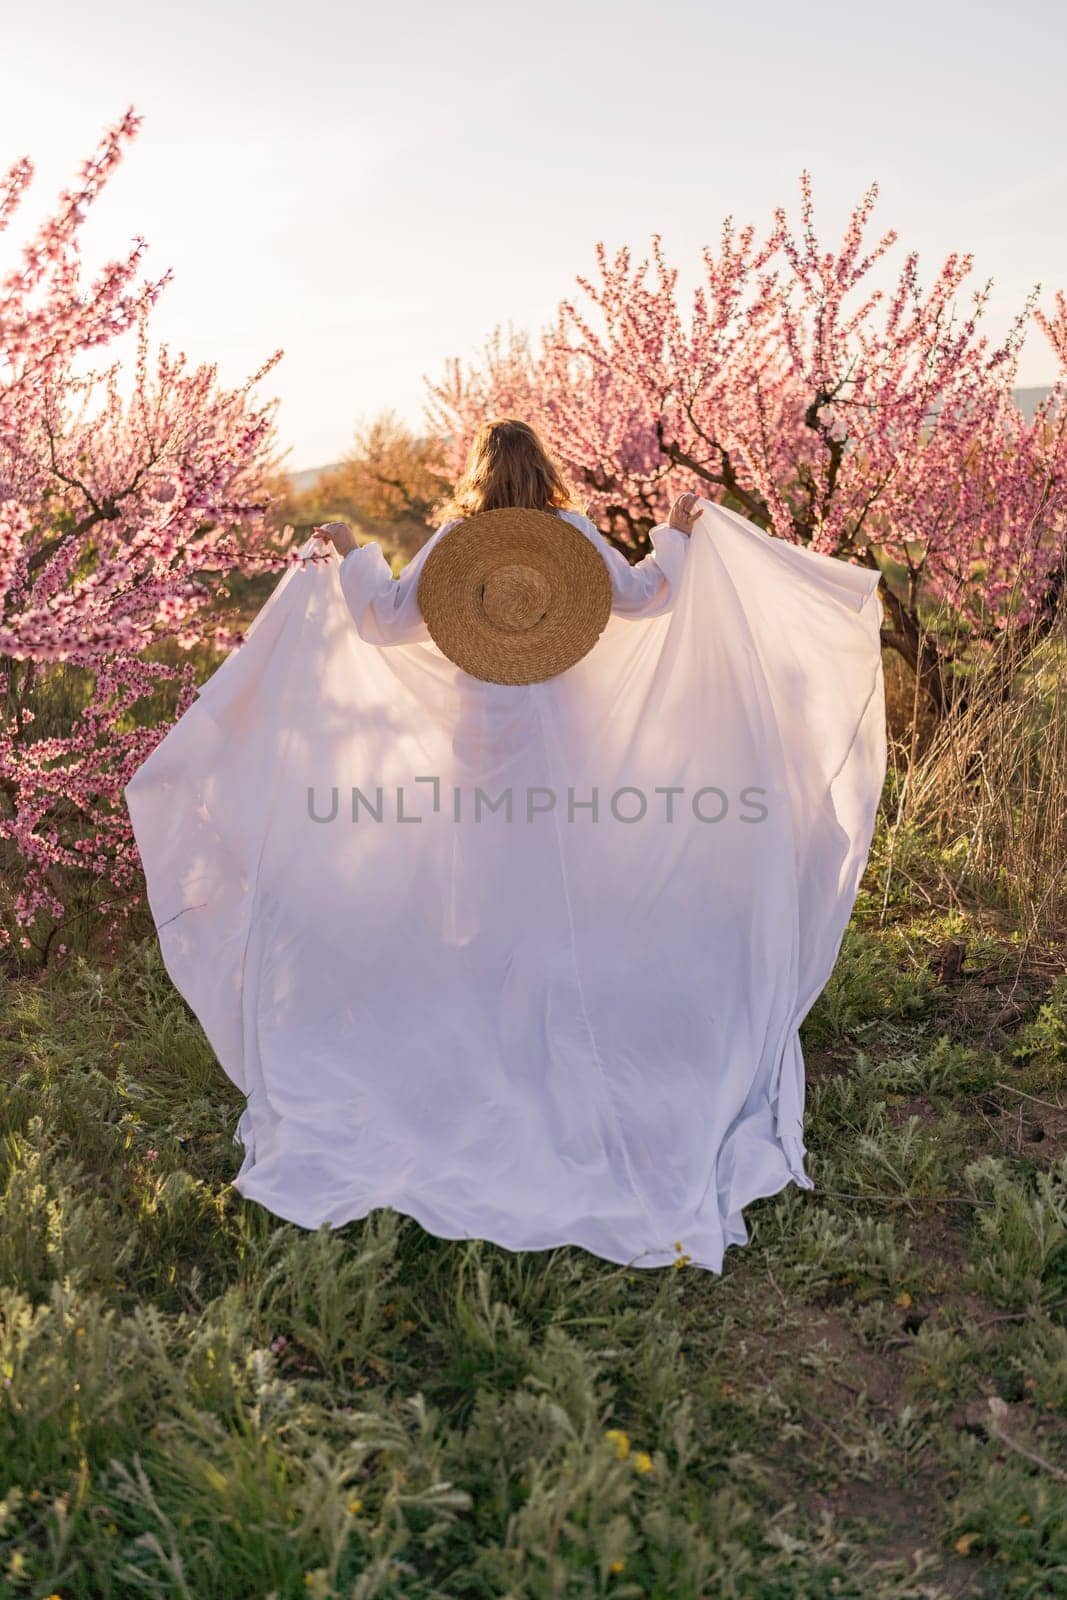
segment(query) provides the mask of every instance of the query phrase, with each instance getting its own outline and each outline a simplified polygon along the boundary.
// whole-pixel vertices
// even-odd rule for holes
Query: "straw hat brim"
[[[464,672],[485,681],[512,685],[542,681],[569,669],[595,645],[611,614],[612,593],[607,564],[589,539],[572,524],[550,512],[521,508],[501,508],[473,514],[445,533],[425,561],[418,583],[418,605],[435,645]]]

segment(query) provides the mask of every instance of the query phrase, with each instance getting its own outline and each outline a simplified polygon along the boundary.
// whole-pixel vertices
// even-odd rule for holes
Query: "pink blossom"
[[[279,351],[236,391],[219,387],[213,366],[191,367],[184,356],[149,345],[149,315],[170,274],[142,277],[145,242],[139,239],[85,282],[80,267],[79,230],[140,124],[132,110],[105,134],[96,153],[0,279],[0,765],[0,836],[15,844],[24,862],[25,887],[14,903],[15,926],[30,928],[63,916],[62,874],[99,879],[109,889],[96,906],[99,919],[115,924],[132,906],[140,869],[121,790],[195,692],[192,665],[148,659],[144,648],[170,638],[184,649],[226,631],[201,572],[282,570],[286,558],[266,547],[263,473],[273,445],[273,405],[254,406],[250,388],[275,365]],[[87,701],[66,727],[52,725],[46,738],[34,732],[35,692],[59,667],[87,688]],[[0,180],[0,232],[9,223],[33,176],[29,160],[19,160]],[[125,332],[135,339],[132,395],[122,398],[117,361],[84,360]],[[142,708],[161,689],[170,690],[168,718],[147,726]]]
[[[914,251],[905,255],[889,291],[872,289],[867,274],[897,240],[890,230],[868,249],[862,241],[878,192],[873,184],[855,209],[837,249],[821,247],[815,232],[811,179],[802,174],[798,229],[779,208],[763,237],[726,219],[717,245],[702,252],[702,275],[687,311],[676,290],[677,273],[653,235],[649,260],[596,246],[595,273],[577,280],[584,301],[567,299],[539,338],[495,329],[478,358],[465,366],[453,359],[429,390],[428,419],[441,440],[440,469],[448,479],[457,475],[476,427],[489,415],[518,415],[537,427],[587,500],[589,512],[622,549],[644,553],[649,529],[684,489],[724,502],[783,539],[858,563],[904,566],[906,589],[887,594],[886,642],[908,656],[918,637],[920,604],[945,604],[965,622],[977,647],[1005,627],[1042,626],[1056,605],[1067,546],[1067,296],[1061,291],[1050,316],[1023,305],[1003,341],[992,347],[980,329],[989,289],[966,293],[972,257],[953,253],[924,288]],[[1060,379],[1030,422],[1012,401],[1019,349],[1032,318],[1042,327],[1059,365]],[[926,686],[936,695],[939,660],[931,653]]]

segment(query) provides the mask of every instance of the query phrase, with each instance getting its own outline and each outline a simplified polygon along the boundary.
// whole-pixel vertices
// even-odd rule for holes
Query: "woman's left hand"
[[[335,521],[316,526],[313,530],[314,534],[333,543],[342,558],[357,547],[357,542],[351,529],[345,522]]]
[[[689,536],[700,514],[699,497],[695,492],[687,492],[675,498],[669,517],[669,525]]]

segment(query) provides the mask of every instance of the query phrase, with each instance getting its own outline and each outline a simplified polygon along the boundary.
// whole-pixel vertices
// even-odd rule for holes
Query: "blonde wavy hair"
[[[461,519],[482,511],[506,507],[516,507],[543,510],[571,510],[585,513],[586,507],[532,426],[515,418],[494,418],[483,423],[475,433],[460,480],[441,512],[444,520]]]

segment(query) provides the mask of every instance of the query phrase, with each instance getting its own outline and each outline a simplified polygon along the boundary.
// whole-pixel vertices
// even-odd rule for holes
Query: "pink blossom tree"
[[[651,240],[656,282],[624,247],[612,259],[597,245],[597,279],[578,278],[589,307],[566,300],[541,339],[496,329],[477,362],[449,362],[442,382],[429,383],[428,420],[445,442],[445,468],[456,474],[477,424],[489,414],[516,414],[535,424],[588,496],[590,512],[623,550],[644,553],[648,530],[680,491],[695,486],[782,538],[885,571],[886,642],[909,662],[939,710],[961,695],[960,651],[1009,627],[1039,636],[1059,603],[1067,541],[1067,318],[1061,294],[1054,319],[1035,313],[1033,294],[995,347],[978,331],[991,286],[975,291],[963,318],[955,304],[973,265],[970,256],[949,256],[929,290],[921,288],[916,253],[908,253],[890,291],[871,287],[870,272],[897,240],[890,230],[869,250],[862,243],[878,191],[872,184],[836,249],[821,248],[814,229],[811,183],[803,174],[799,234],[779,208],[765,238],[726,219],[717,250],[702,251],[702,281],[685,316],[658,234]],[[1060,380],[1029,423],[1011,401],[1020,346],[1035,315],[1059,362]]]
[[[114,924],[137,900],[138,864],[122,794],[125,783],[166,729],[145,714],[166,699],[172,714],[182,712],[195,691],[191,646],[230,646],[240,637],[208,610],[224,573],[278,567],[285,559],[263,545],[263,480],[273,437],[272,405],[255,407],[248,391],[278,359],[279,351],[238,391],[220,389],[215,370],[149,347],[148,316],[168,277],[141,278],[142,239],[84,284],[78,231],[140,123],[131,110],[112,128],[0,283],[0,843],[5,869],[0,941],[18,951],[62,948],[66,929],[77,915]],[[29,160],[20,160],[0,182],[0,231],[7,227],[33,175]],[[119,363],[93,366],[98,353],[125,333],[135,340],[134,370],[124,399]]]

